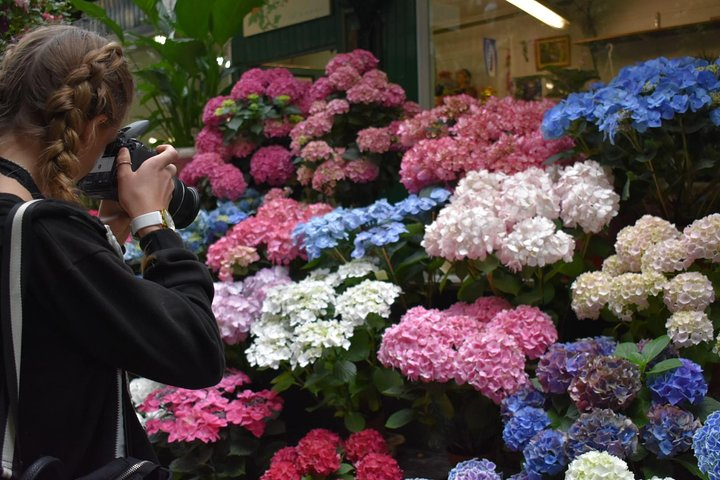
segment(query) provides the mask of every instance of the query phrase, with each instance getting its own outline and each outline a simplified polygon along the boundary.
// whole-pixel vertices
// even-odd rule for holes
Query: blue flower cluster
[[[616,341],[610,337],[582,338],[573,342],[553,344],[540,358],[537,366],[536,375],[544,390],[549,393],[565,394],[572,380],[583,367],[594,357],[612,355],[616,347]]]
[[[637,450],[639,431],[630,419],[609,409],[596,409],[588,413],[584,413],[568,428],[567,451],[568,455],[571,460],[582,454],[592,450],[605,451],[621,459],[632,456]]]
[[[568,459],[565,451],[566,435],[562,432],[550,429],[546,429],[535,435],[528,443],[523,450],[524,462],[523,467],[525,471],[538,476],[547,475],[554,475],[562,471],[568,463]]]
[[[656,405],[647,413],[648,423],[641,430],[641,434],[645,447],[659,458],[670,458],[689,450],[691,447],[694,433],[701,425],[700,421],[694,418],[693,414],[671,405]]]
[[[535,388],[532,384],[528,383],[518,391],[502,400],[500,408],[501,408],[501,417],[504,422],[508,421],[512,416],[522,408],[529,407],[544,408],[546,398],[544,394]]]
[[[526,407],[517,411],[506,423],[503,430],[503,439],[507,447],[513,451],[522,451],[532,437],[550,425],[550,420],[546,412],[542,409],[534,407]]]
[[[458,463],[449,473],[448,480],[501,480],[502,476],[495,471],[496,467],[494,463],[484,459],[480,460],[476,459],[469,460]]]
[[[681,358],[682,366],[656,375],[649,376],[647,383],[648,388],[652,391],[653,399],[654,403],[677,405],[687,402],[694,404],[698,404],[706,395],[708,390],[708,386],[703,376],[703,372],[701,366],[687,359]]]
[[[381,199],[366,207],[349,209],[340,207],[325,215],[316,217],[305,223],[299,224],[295,227],[292,236],[294,242],[301,245],[306,251],[310,260],[320,257],[323,250],[337,247],[342,242],[350,240],[351,233],[363,229],[354,236],[354,249],[351,254],[351,258],[360,258],[364,256],[367,249],[373,246],[383,246],[400,241],[400,235],[407,232],[404,219],[427,212],[439,206],[448,200],[450,192],[441,188],[436,188],[421,196],[412,195],[397,203],[391,204],[385,199]]]
[[[715,411],[707,417],[703,426],[696,431],[693,441],[693,448],[695,456],[698,461],[698,467],[703,473],[707,474],[710,480],[720,480],[720,411]]]
[[[520,472],[509,477],[508,476],[508,480],[542,480],[542,476],[540,475],[535,474],[531,472],[523,471]]]
[[[718,75],[720,68],[720,58],[713,63],[698,58],[686,57],[670,59],[662,57],[624,68],[607,85],[597,84],[588,92],[574,93],[546,112],[541,128],[545,138],[558,138],[564,135],[576,121],[584,121],[595,125],[613,143],[616,135],[621,129],[629,127],[641,133],[651,128],[661,127],[664,121],[673,119],[676,115],[708,109],[711,122],[720,127],[720,82]]]

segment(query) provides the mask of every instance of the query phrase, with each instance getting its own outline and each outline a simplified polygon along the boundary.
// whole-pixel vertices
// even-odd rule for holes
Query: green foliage
[[[152,112],[149,117],[151,128],[160,130],[157,134],[179,146],[191,146],[194,142],[194,136],[202,126],[202,111],[207,100],[219,95],[234,70],[226,67],[224,63],[225,47],[230,38],[240,32],[246,15],[263,4],[263,0],[206,0],[199,2],[192,0],[177,0],[173,10],[167,10],[161,0],[132,0],[142,11],[153,30],[150,34],[127,33],[100,8],[84,0],[70,0],[73,6],[107,26],[119,39],[125,47],[145,50],[151,53],[153,60],[148,64],[139,65],[135,71],[142,103]],[[157,36],[164,37],[164,42],[155,41]]]
[[[15,40],[28,30],[38,26],[65,22],[69,21],[72,13],[72,7],[69,1],[61,0],[5,0],[0,7],[0,55],[5,49],[7,44]]]

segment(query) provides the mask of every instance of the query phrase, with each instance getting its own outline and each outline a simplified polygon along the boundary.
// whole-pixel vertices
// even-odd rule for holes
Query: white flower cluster
[[[572,298],[571,306],[579,319],[598,319],[601,310],[609,300],[610,296],[610,288],[613,276],[603,271],[597,271],[595,272],[586,272],[579,275],[571,286]]]
[[[611,255],[603,260],[601,271],[611,276],[616,276],[628,272],[627,267],[619,258],[617,255]]]
[[[665,240],[679,238],[681,234],[673,224],[661,218],[649,215],[643,215],[634,225],[625,227],[618,233],[615,244],[615,250],[620,261],[626,265],[628,271],[637,272],[641,270],[641,260],[644,253],[653,245]]]
[[[348,350],[355,327],[362,325],[368,314],[375,313],[385,318],[389,316],[391,306],[401,291],[395,284],[374,280],[365,280],[340,294],[335,289],[343,282],[337,278],[363,278],[378,268],[368,262],[355,262],[354,266],[345,268],[343,272],[326,272],[295,283],[274,287],[268,291],[262,306],[262,316],[251,327],[252,344],[246,349],[246,357],[251,365],[276,369],[286,362],[293,368],[306,366],[321,358],[326,349],[336,347]]]
[[[668,333],[674,344],[680,347],[687,347],[699,344],[705,341],[711,341],[713,338],[713,324],[704,311],[679,311],[672,314],[667,320],[665,325]]]
[[[641,259],[641,270],[646,271],[650,270],[664,273],[668,273],[686,270],[692,263],[692,258],[689,257],[686,246],[680,238],[671,238],[659,242],[647,248]]]
[[[556,171],[557,181],[546,171],[533,167],[513,175],[493,173],[484,170],[469,172],[459,183],[451,202],[441,210],[436,220],[426,228],[423,246],[430,255],[452,260],[470,259],[483,260],[488,254],[497,253],[502,263],[516,271],[525,266],[542,266],[562,260],[571,261],[575,245],[572,236],[558,230],[553,220],[562,219],[566,227],[579,227],[588,232],[598,232],[617,214],[619,198],[612,189],[611,180],[597,162],[587,161]]]
[[[714,263],[720,263],[720,214],[716,213],[695,221],[684,229],[683,234],[683,241],[686,247],[689,257],[694,260],[705,259],[712,261]]]
[[[664,286],[667,280],[662,274],[655,272],[645,272],[641,273],[625,273],[612,278],[610,285],[610,290],[608,302],[609,309],[620,319],[626,321],[631,321],[633,312],[645,309],[649,306],[649,297],[657,295],[662,292]]]
[[[713,285],[709,278],[698,272],[685,272],[677,275],[665,285],[664,292],[664,302],[670,312],[689,311],[704,311],[715,299],[715,295]]]
[[[625,461],[606,452],[593,451],[589,451],[575,458],[569,465],[565,475],[565,480],[634,480],[634,476]]]

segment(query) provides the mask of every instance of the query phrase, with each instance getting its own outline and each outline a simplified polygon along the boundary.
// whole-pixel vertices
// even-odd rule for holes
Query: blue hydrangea
[[[720,411],[715,411],[707,417],[703,426],[696,431],[693,441],[693,448],[695,456],[698,461],[698,467],[703,473],[707,474],[710,480],[720,480]]]
[[[568,463],[568,459],[565,451],[566,435],[562,432],[550,429],[546,429],[535,435],[528,443],[523,450],[524,462],[523,468],[527,471],[539,476],[544,475],[554,475],[564,470]]]
[[[582,454],[592,450],[605,451],[619,458],[623,459],[636,453],[639,433],[638,427],[628,418],[609,409],[596,409],[590,412],[581,414],[579,418],[571,425],[567,432],[567,451],[570,461]]]
[[[648,423],[641,430],[641,436],[646,448],[660,458],[669,458],[690,450],[694,433],[701,425],[699,420],[695,419],[693,414],[671,405],[656,405],[647,413]]]
[[[517,411],[506,423],[503,430],[503,439],[507,447],[513,451],[521,451],[525,447],[532,437],[550,425],[550,420],[546,412],[540,408],[532,407],[526,407]]]
[[[496,467],[494,463],[484,459],[480,460],[476,459],[469,460],[458,463],[449,473],[448,480],[501,480],[502,476],[495,471]]]
[[[355,259],[362,258],[365,254],[367,249],[373,246],[380,247],[400,241],[400,235],[407,232],[407,228],[403,223],[397,222],[392,222],[376,226],[357,234],[354,241],[354,249],[351,253],[351,257]]]
[[[669,59],[661,57],[624,68],[606,85],[595,83],[588,92],[572,94],[545,113],[541,128],[546,138],[559,138],[568,132],[576,121],[585,121],[596,126],[612,143],[619,130],[628,126],[641,133],[653,128],[661,127],[663,122],[690,110],[695,112],[712,106],[712,96],[720,90],[717,65],[712,65],[705,60],[689,57]],[[711,121],[715,122],[711,112]]]
[[[609,337],[582,338],[570,343],[555,343],[540,357],[536,371],[536,376],[544,391],[548,393],[565,394],[572,380],[583,367],[587,364],[589,360],[598,356],[612,355],[616,347],[616,341]]]
[[[528,383],[515,393],[504,398],[501,403],[501,415],[504,422],[506,422],[519,410],[526,407],[530,407],[543,408],[546,400],[545,395],[534,387],[533,385]]]
[[[540,475],[535,474],[531,472],[523,471],[520,472],[509,477],[508,476],[508,480],[542,480],[542,476]]]
[[[680,405],[686,402],[693,404],[700,403],[707,393],[708,387],[703,375],[702,367],[688,359],[680,358],[682,366],[656,375],[650,375],[647,381],[647,386],[651,390],[654,402],[662,404]]]

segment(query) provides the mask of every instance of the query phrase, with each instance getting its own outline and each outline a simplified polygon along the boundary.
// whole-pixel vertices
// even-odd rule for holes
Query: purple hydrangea
[[[610,337],[583,338],[571,343],[555,343],[540,357],[536,371],[536,375],[544,391],[548,393],[564,394],[578,371],[586,365],[591,358],[603,355],[612,355],[616,347],[616,342]]]
[[[696,431],[693,441],[693,448],[695,456],[698,461],[698,467],[703,473],[707,474],[710,480],[720,480],[720,411],[715,411],[707,417],[703,426]]]
[[[501,405],[501,415],[504,422],[506,422],[519,410],[526,407],[530,407],[543,408],[545,403],[545,395],[534,387],[532,384],[529,383],[522,387],[515,393],[502,400]]]
[[[652,391],[653,400],[655,403],[664,404],[678,405],[688,402],[692,404],[697,404],[706,396],[708,387],[703,375],[702,367],[688,359],[680,358],[682,366],[656,375],[649,376],[647,383],[648,388]]]
[[[494,463],[484,459],[480,460],[476,459],[469,460],[458,463],[449,473],[448,480],[501,480],[502,477],[495,471],[496,467]]]
[[[592,450],[605,451],[619,458],[623,459],[634,454],[637,449],[639,431],[637,426],[628,418],[609,409],[596,409],[588,413],[583,413],[568,429],[567,449],[568,455],[571,460],[582,454]]]
[[[545,429],[551,422],[546,412],[540,408],[532,407],[526,407],[517,411],[506,423],[503,430],[503,439],[507,447],[513,451],[521,451],[534,435]]]
[[[637,366],[625,359],[612,356],[597,356],[589,361],[578,373],[572,381],[569,388],[569,394],[579,411],[587,411],[593,408],[609,408],[615,410],[623,410],[631,404],[641,389],[640,371]]]
[[[568,463],[568,459],[565,451],[566,439],[566,435],[562,432],[550,429],[546,429],[535,435],[528,443],[523,450],[525,471],[535,474],[539,477],[542,475],[554,475],[564,470]]]
[[[520,472],[509,477],[508,476],[508,480],[542,480],[542,476],[540,475],[535,474],[531,472],[523,471]]]
[[[647,413],[648,423],[641,430],[641,436],[646,448],[660,458],[666,458],[673,457],[690,449],[694,433],[701,425],[700,421],[694,418],[693,414],[672,405],[656,405]]]

